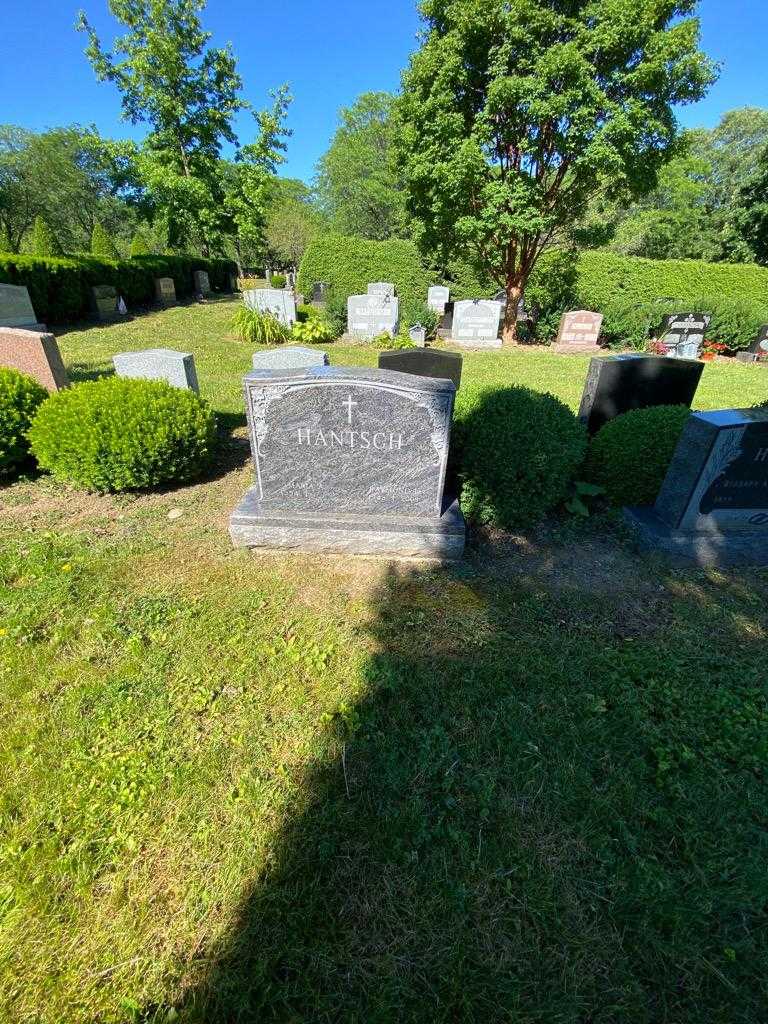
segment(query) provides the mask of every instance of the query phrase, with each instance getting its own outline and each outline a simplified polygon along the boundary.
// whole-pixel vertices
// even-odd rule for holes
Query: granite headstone
[[[169,277],[155,279],[155,298],[157,303],[166,306],[172,306],[176,304],[176,295],[174,279]]]
[[[578,310],[565,313],[562,318],[555,343],[553,347],[554,351],[567,354],[586,354],[599,352],[599,342],[603,320],[602,314],[586,310]]]
[[[395,296],[395,285],[390,282],[375,282],[368,285],[367,290],[367,295],[376,296],[382,298]]]
[[[655,333],[657,338],[667,349],[667,358],[698,359],[704,340],[705,332],[712,318],[708,315],[697,313],[675,313],[663,317],[661,322]]]
[[[451,380],[454,384],[457,391],[460,387],[463,357],[457,353],[433,349],[403,349],[405,350],[384,351],[379,354],[378,363],[380,369],[393,370],[419,376]]]
[[[760,329],[757,336],[747,349],[736,354],[736,358],[740,361],[747,363],[754,363],[768,361],[768,325],[764,325]]]
[[[450,291],[447,286],[431,286],[428,290],[427,304],[429,308],[442,316],[444,314],[446,306],[450,298]]]
[[[314,282],[311,295],[311,303],[314,305],[326,305],[331,285],[327,282]]]
[[[425,347],[426,343],[426,330],[419,322],[409,327],[408,332],[410,340],[416,345],[421,348]]]
[[[119,377],[158,380],[164,380],[175,387],[199,392],[194,357],[191,353],[186,353],[164,348],[158,348],[116,354],[113,358],[116,373]]]
[[[47,331],[45,324],[38,322],[26,286],[15,285],[0,283],[0,327],[14,327],[32,331],[43,332]]]
[[[303,346],[282,346],[280,347],[254,353],[253,358],[253,368],[259,370],[298,369],[329,365],[329,358],[326,352]]]
[[[293,371],[254,371],[245,378],[246,406],[256,481],[230,519],[230,534],[236,546],[280,548],[447,559],[460,558],[464,543],[464,523],[457,503],[444,495],[455,387],[451,381],[430,379],[391,371],[342,367],[323,367]]]
[[[586,425],[590,434],[594,434],[607,422],[628,411],[659,405],[684,405],[691,407],[704,367],[699,360],[670,360],[665,357],[637,354],[630,354],[591,359],[578,414],[580,421]]]
[[[208,273],[203,270],[195,270],[193,273],[194,293],[206,297],[211,294],[211,287]]]
[[[680,564],[726,566],[743,564],[768,565],[768,408],[692,413],[687,422],[654,507],[625,509],[626,520],[635,529],[643,546],[660,551]]]
[[[273,289],[251,289],[243,292],[243,299],[247,307],[263,313],[268,313],[275,317],[282,324],[290,326],[296,322],[296,303],[292,291],[285,289]]]
[[[68,386],[69,380],[61,356],[56,339],[53,334],[16,328],[0,327],[0,366],[12,368],[31,376],[44,388],[52,392]]]
[[[393,336],[397,334],[399,323],[399,299],[386,295],[366,294],[368,295],[350,296],[347,303],[348,317],[348,332],[352,337],[368,341],[385,332]]]
[[[91,288],[91,308],[94,318],[102,322],[107,322],[122,319],[126,314],[121,311],[121,300],[116,288],[111,285],[98,285]]]
[[[451,339],[455,344],[466,347],[489,348],[500,348],[502,344],[499,334],[501,311],[501,304],[493,300],[474,299],[454,302],[451,332]]]

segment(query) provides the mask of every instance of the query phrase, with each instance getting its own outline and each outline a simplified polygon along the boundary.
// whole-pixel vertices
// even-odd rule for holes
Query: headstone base
[[[768,366],[768,359],[752,352],[746,351],[741,351],[736,353],[736,360],[746,364],[755,364]]]
[[[449,338],[450,343],[461,348],[472,349],[501,349],[503,344],[501,338],[490,339],[483,339],[461,340],[453,338]]]
[[[454,562],[462,557],[465,541],[465,523],[457,501],[448,504],[442,516],[434,519],[378,516],[330,517],[305,517],[262,510],[256,487],[248,491],[230,519],[230,535],[235,547],[247,547],[376,556],[392,558],[419,558]]]
[[[754,531],[741,533],[731,532],[725,534],[715,531],[688,532],[672,528],[661,519],[652,507],[624,508],[624,518],[643,550],[660,552],[671,564],[680,567],[690,567],[694,566],[724,568],[739,566],[768,566],[768,531],[761,533]]]
[[[590,344],[561,342],[562,343],[555,343],[550,346],[552,352],[558,354],[591,356],[598,356],[606,354],[605,350],[597,345]]]

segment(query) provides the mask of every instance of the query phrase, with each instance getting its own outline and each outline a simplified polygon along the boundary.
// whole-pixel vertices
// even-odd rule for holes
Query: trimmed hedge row
[[[37,318],[49,324],[71,323],[87,318],[90,313],[90,287],[101,284],[110,284],[116,286],[130,309],[152,304],[155,298],[154,279],[160,277],[173,277],[177,296],[183,298],[194,294],[193,271],[207,270],[212,289],[222,291],[228,290],[228,274],[236,274],[236,263],[222,259],[211,260],[193,256],[149,255],[137,256],[127,260],[109,260],[86,255],[56,258],[0,254],[0,282],[27,286]]]

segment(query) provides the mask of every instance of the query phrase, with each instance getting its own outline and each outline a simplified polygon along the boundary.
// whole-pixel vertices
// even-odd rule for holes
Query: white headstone
[[[399,302],[397,298],[387,296],[381,297],[375,294],[359,296],[350,296],[348,300],[348,332],[351,336],[368,341],[383,333],[388,333],[393,336],[397,334],[399,323]]]
[[[282,323],[289,326],[296,322],[296,305],[293,293],[286,289],[253,289],[242,292],[246,306],[263,313],[269,313]]]
[[[395,297],[395,287],[393,283],[387,282],[376,282],[368,285],[367,291],[368,295],[384,297]]]
[[[450,298],[450,291],[448,287],[444,286],[431,286],[428,290],[427,304],[429,308],[442,315],[445,311],[445,308]]]
[[[451,340],[460,345],[470,347],[499,348],[502,343],[499,337],[499,330],[502,307],[498,301],[476,299],[459,301],[454,304],[453,322]]]

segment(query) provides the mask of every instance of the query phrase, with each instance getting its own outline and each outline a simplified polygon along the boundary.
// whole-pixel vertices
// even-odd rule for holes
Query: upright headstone
[[[375,294],[368,294],[359,296],[350,296],[347,303],[348,317],[348,333],[353,337],[363,340],[369,341],[383,333],[396,336],[399,325],[399,300],[387,295],[382,297]]]
[[[431,286],[428,291],[427,303],[428,307],[442,316],[450,297],[450,291],[448,287],[444,286]]]
[[[445,480],[455,388],[451,382],[368,368],[321,367],[296,371],[254,371],[245,378],[246,405],[256,481],[230,519],[230,533],[236,546],[286,548],[406,557],[459,558],[464,546],[464,523],[457,503],[444,495]]]
[[[91,288],[91,308],[94,318],[102,322],[107,322],[122,319],[126,314],[121,311],[121,299],[115,287],[111,285],[98,285]]]
[[[239,290],[238,287],[238,278],[236,274],[230,273],[227,275],[228,289],[230,293],[235,293]]]
[[[740,361],[748,363],[754,363],[764,361],[768,361],[768,325],[764,325],[760,329],[757,336],[751,344],[746,350],[736,354],[736,358]]]
[[[501,304],[494,300],[475,299],[454,302],[451,339],[453,343],[466,347],[489,348],[500,348],[502,344],[499,334],[501,311]]]
[[[15,328],[0,327],[0,366],[12,368],[31,376],[44,388],[52,392],[68,386],[69,379],[61,357],[56,339],[53,334]]]
[[[201,295],[205,298],[211,294],[211,287],[208,273],[203,270],[195,270],[193,273],[194,291],[196,295]]]
[[[376,296],[382,298],[387,297],[391,298],[395,296],[395,284],[388,282],[375,282],[368,285],[367,290],[367,295]]]
[[[656,332],[656,337],[668,350],[667,357],[689,359],[695,359],[699,357],[704,340],[705,332],[711,320],[709,315],[697,313],[675,313],[664,317]]]
[[[692,413],[686,425],[654,507],[625,509],[625,518],[637,532],[643,546],[663,552],[677,563],[724,567],[741,564],[768,565],[768,408]]]
[[[602,314],[584,310],[579,310],[565,313],[562,318],[556,341],[553,346],[553,350],[562,354],[595,354],[600,351],[598,344],[602,327],[603,319]]]
[[[175,283],[173,278],[167,277],[155,279],[155,298],[157,303],[164,306],[172,306],[176,304],[176,298]]]
[[[285,289],[252,289],[243,292],[243,299],[247,307],[263,313],[269,313],[286,326],[290,326],[296,322],[296,305],[293,293]]]
[[[419,376],[451,380],[458,391],[461,380],[463,357],[456,353],[433,349],[403,349],[405,350],[384,351],[379,354],[378,363],[380,369],[393,370]]]
[[[628,411],[659,405],[684,405],[691,407],[704,367],[699,360],[670,360],[665,357],[637,354],[630,354],[591,359],[579,411],[579,418],[587,427],[590,434],[594,434],[607,422]]]
[[[410,340],[416,345],[421,348],[425,347],[426,341],[426,329],[419,323],[410,326],[408,331]]]
[[[199,392],[194,357],[191,353],[185,353],[163,348],[117,353],[113,358],[116,374],[121,377],[157,380],[164,380],[175,387]]]
[[[303,346],[283,346],[254,353],[253,358],[253,366],[255,370],[300,369],[307,369],[330,364],[328,355],[325,351],[317,350]]]
[[[28,290],[25,286],[6,284],[0,284],[0,327],[13,327],[32,331],[43,332],[47,331],[46,325],[38,321],[31,302]]]
[[[313,286],[311,297],[311,304],[323,306],[327,303],[328,296],[330,289],[330,284],[327,282],[315,282]]]

